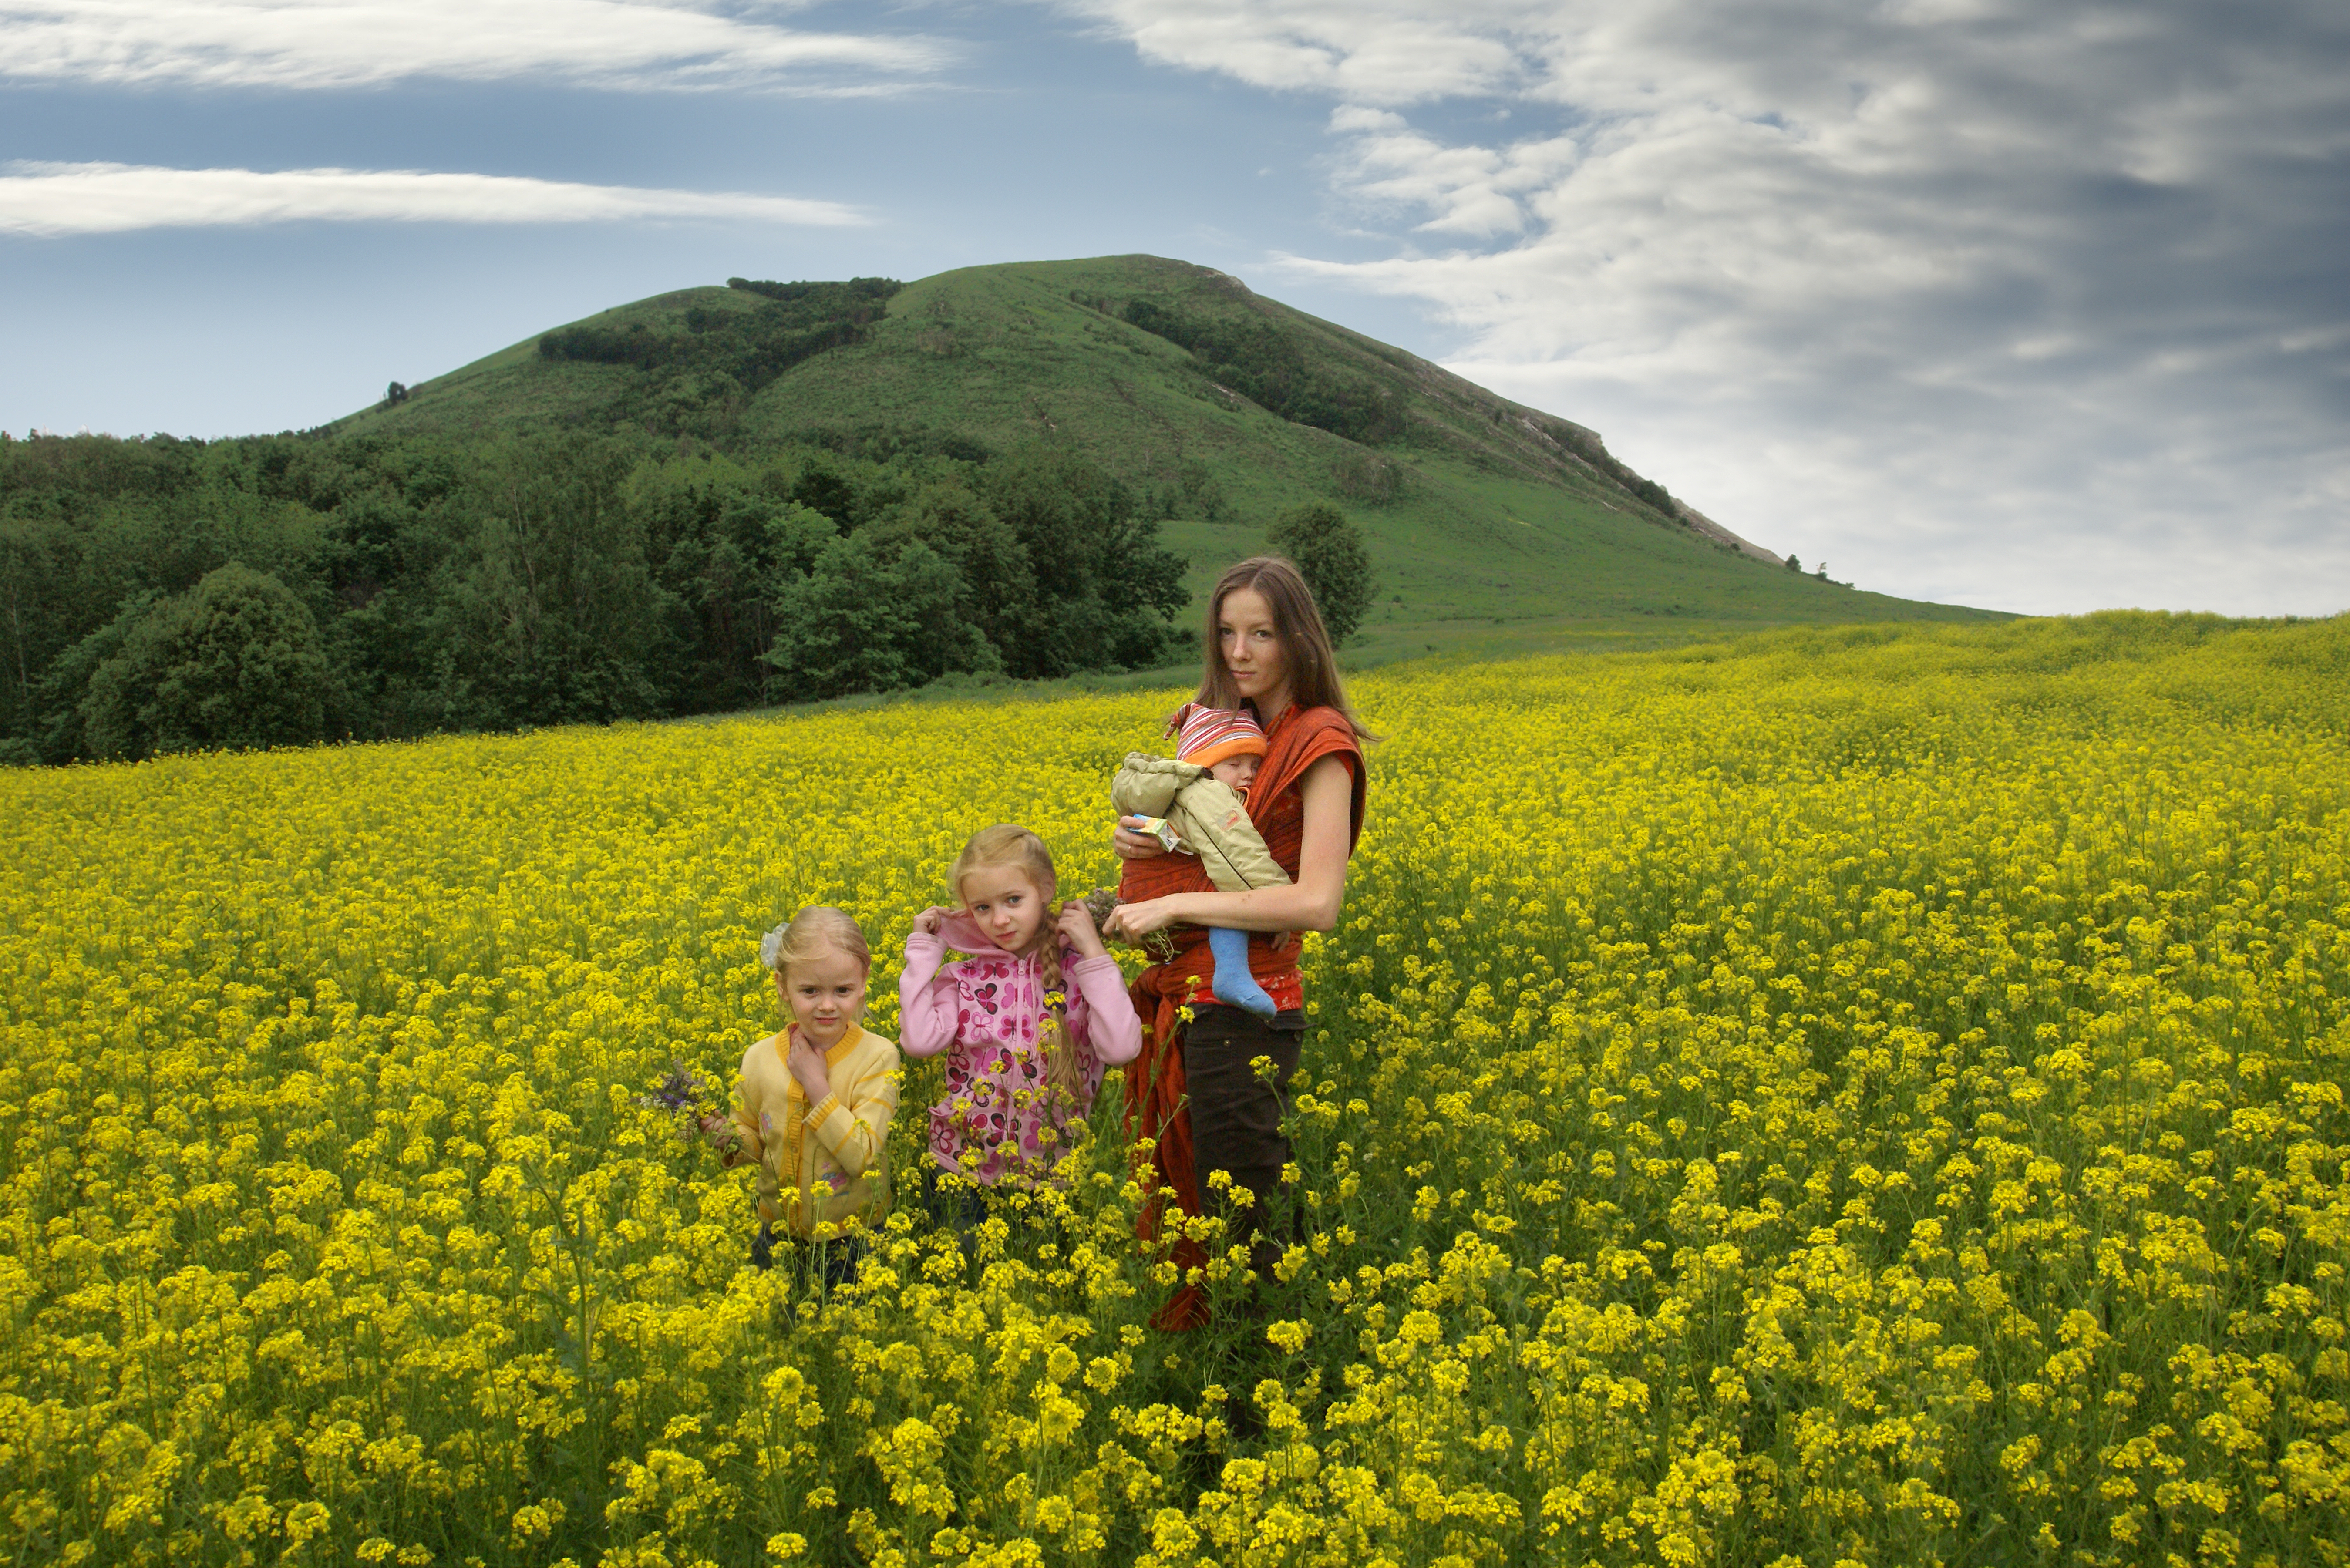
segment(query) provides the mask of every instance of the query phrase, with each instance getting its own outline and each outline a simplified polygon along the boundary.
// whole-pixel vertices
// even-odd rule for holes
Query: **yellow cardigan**
[[[786,1064],[790,1030],[754,1044],[743,1058],[735,1120],[745,1151],[757,1165],[758,1211],[763,1222],[781,1224],[793,1234],[814,1240],[818,1225],[834,1226],[831,1235],[857,1224],[876,1225],[889,1209],[889,1187],[886,1153],[887,1131],[899,1096],[899,1052],[892,1041],[854,1024],[826,1054],[831,1095],[812,1108]],[[784,1196],[782,1174],[793,1172],[791,1191]]]

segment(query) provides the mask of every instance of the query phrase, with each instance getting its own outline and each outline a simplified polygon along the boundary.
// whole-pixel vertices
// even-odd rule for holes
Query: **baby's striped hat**
[[[1244,710],[1221,710],[1196,704],[1189,704],[1176,716],[1180,730],[1177,756],[1182,762],[1206,767],[1234,756],[1253,753],[1262,756],[1268,751],[1265,735],[1254,717]]]

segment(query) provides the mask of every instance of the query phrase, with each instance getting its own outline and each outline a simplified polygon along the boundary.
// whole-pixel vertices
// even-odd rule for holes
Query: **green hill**
[[[639,428],[745,452],[810,442],[872,453],[924,442],[953,454],[999,452],[1038,440],[1073,444],[1151,500],[1169,545],[1190,557],[1194,593],[1223,565],[1259,547],[1269,519],[1302,500],[1335,500],[1364,527],[1380,576],[1380,597],[1357,651],[1371,656],[1471,641],[1554,640],[1561,630],[1856,620],[1988,618],[1990,613],[1865,593],[1787,570],[1776,556],[1672,500],[1663,486],[1617,463],[1594,431],[1493,394],[1423,359],[1259,296],[1228,275],[1175,260],[1132,256],[963,268],[910,284],[700,286],[623,306],[504,349],[336,423],[337,433],[463,437],[557,428]]]

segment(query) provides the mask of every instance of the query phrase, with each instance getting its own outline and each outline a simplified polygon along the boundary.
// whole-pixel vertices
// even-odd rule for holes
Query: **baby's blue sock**
[[[1248,961],[1248,932],[1236,929],[1211,927],[1209,940],[1215,964],[1211,991],[1220,1002],[1240,1008],[1269,1023],[1275,1017],[1277,1008],[1266,992],[1254,981]]]

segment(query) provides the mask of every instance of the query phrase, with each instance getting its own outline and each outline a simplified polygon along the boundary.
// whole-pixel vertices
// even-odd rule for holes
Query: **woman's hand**
[[[818,1105],[831,1095],[825,1053],[801,1035],[795,1035],[785,1064],[811,1105]]]
[[[1111,913],[1107,924],[1108,934],[1139,946],[1143,937],[1178,923],[1181,917],[1173,907],[1174,899],[1164,898],[1120,905]]]
[[[1057,921],[1057,930],[1062,939],[1086,959],[1106,956],[1107,949],[1084,900],[1073,899],[1063,904]]]
[[[913,930],[918,933],[933,936],[941,934],[944,922],[950,912],[941,907],[932,906],[918,913],[913,921]]]
[[[1143,818],[1129,815],[1120,817],[1113,834],[1112,843],[1114,851],[1123,859],[1137,860],[1153,858],[1169,853],[1164,844],[1153,835],[1140,831],[1131,825],[1139,823]]]

